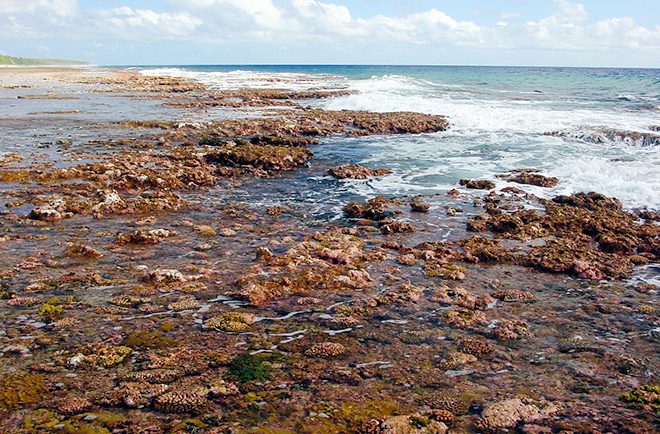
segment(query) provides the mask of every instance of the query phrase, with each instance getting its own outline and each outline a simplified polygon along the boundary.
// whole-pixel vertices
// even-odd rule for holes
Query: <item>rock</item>
[[[459,190],[455,189],[450,189],[447,193],[448,196],[452,198],[460,198],[461,196],[461,194]]]
[[[132,233],[117,233],[117,240],[119,244],[156,244],[160,242],[164,239],[172,237],[177,235],[177,232],[165,229],[153,229],[148,231],[142,230],[138,230]]]
[[[358,219],[381,220],[394,216],[395,212],[388,210],[388,209],[394,202],[394,201],[383,196],[378,196],[362,204],[351,202],[344,206],[343,210],[346,217]]]
[[[507,181],[516,183],[533,185],[546,188],[555,187],[559,183],[559,179],[554,177],[547,177],[540,174],[533,170],[520,169],[518,170],[512,170],[509,175],[499,175],[498,177],[505,179]]]
[[[380,227],[381,233],[386,234],[384,235],[399,233],[411,233],[416,232],[416,228],[412,224],[405,222],[397,220],[386,220],[381,223]]]
[[[585,208],[594,211],[605,210],[603,209],[610,210],[621,211],[623,208],[621,203],[618,199],[609,197],[599,193],[593,192],[584,193],[580,192],[569,196],[560,195],[552,199],[552,201],[558,204],[574,206],[574,207]]]
[[[391,170],[383,168],[372,169],[356,164],[354,165],[350,165],[340,166],[330,169],[325,173],[328,175],[340,179],[366,179],[370,177],[383,176],[392,173]]]
[[[184,282],[188,279],[178,270],[172,269],[155,269],[157,270],[148,271],[145,275],[143,279],[148,282],[158,283],[169,282]]]
[[[30,212],[28,216],[29,219],[49,222],[53,222],[59,220],[63,218],[62,214],[58,211],[56,209],[48,208],[37,207]]]
[[[655,146],[660,145],[660,134],[651,127],[650,132],[642,131],[633,131],[610,128],[582,131],[555,131],[544,133],[545,135],[552,136],[572,138],[598,144],[607,143],[622,143],[629,146]]]
[[[115,212],[125,207],[126,204],[117,191],[113,190],[104,191],[99,189],[96,194],[100,197],[101,201],[92,207],[91,211],[96,214],[106,214],[110,213]]]
[[[314,155],[312,151],[302,147],[278,146],[265,146],[249,144],[242,144],[216,152],[205,154],[206,161],[212,164],[231,167],[241,167],[246,166],[256,169],[264,170],[267,172],[274,172],[286,170],[291,170],[302,165]]]
[[[411,211],[416,212],[425,213],[429,211],[430,207],[430,205],[426,203],[419,201],[414,201],[410,203]]]
[[[494,182],[487,180],[481,180],[461,179],[459,183],[462,186],[464,186],[469,189],[479,189],[483,190],[494,189],[496,186]]]

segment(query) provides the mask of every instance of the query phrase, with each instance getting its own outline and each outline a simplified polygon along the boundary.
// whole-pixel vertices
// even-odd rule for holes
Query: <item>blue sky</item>
[[[655,0],[630,0],[626,2],[607,0],[323,0],[0,0],[0,53],[29,57],[50,57],[83,59],[98,64],[321,63],[543,65],[660,67],[660,8]]]

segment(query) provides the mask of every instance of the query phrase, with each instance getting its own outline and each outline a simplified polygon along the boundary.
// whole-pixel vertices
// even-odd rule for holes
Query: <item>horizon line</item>
[[[660,69],[660,66],[656,67],[630,66],[573,66],[551,65],[523,65],[481,64],[397,64],[357,63],[353,64],[349,63],[188,63],[180,63],[176,64],[112,64],[102,65],[90,64],[87,66],[108,67],[161,67],[184,66],[298,66],[303,67],[320,66],[351,67],[349,66],[372,67],[496,67],[543,68],[560,68],[583,69],[646,69],[651,70]]]

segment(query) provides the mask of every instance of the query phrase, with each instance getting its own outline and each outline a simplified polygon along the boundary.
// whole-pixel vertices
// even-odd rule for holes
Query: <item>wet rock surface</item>
[[[370,177],[374,177],[386,175],[392,173],[391,170],[383,168],[372,169],[358,165],[348,165],[344,166],[338,166],[327,171],[327,174],[339,179],[366,179]]]
[[[77,95],[114,93],[173,106],[231,101],[238,107],[285,105],[269,117],[184,122],[151,119],[84,121],[85,141],[51,139],[53,152],[40,158],[30,135],[23,151],[3,156],[0,167],[3,202],[0,243],[7,253],[0,258],[0,432],[162,433],[171,432],[241,433],[245,432],[322,433],[564,432],[653,432],[657,430],[658,332],[657,299],[658,227],[651,214],[629,214],[616,199],[593,193],[579,193],[546,200],[521,191],[473,191],[496,187],[491,180],[468,181],[444,196],[347,200],[337,219],[309,218],[303,202],[259,203],[251,193],[274,181],[293,189],[289,175],[303,169],[321,178],[328,167],[315,167],[314,148],[327,135],[427,133],[447,128],[443,117],[403,113],[326,112],[296,108],[301,99],[331,97],[336,90],[313,93],[243,90],[214,93],[191,81],[129,74],[82,76],[53,72],[62,85],[76,86]],[[547,178],[526,177],[520,187],[548,183]],[[34,128],[49,127],[51,120],[40,120]]]
[[[551,136],[571,137],[593,143],[602,143],[621,142],[631,146],[656,146],[660,144],[660,135],[657,128],[650,126],[648,131],[629,131],[612,128],[608,128],[592,131],[553,131],[544,134]]]

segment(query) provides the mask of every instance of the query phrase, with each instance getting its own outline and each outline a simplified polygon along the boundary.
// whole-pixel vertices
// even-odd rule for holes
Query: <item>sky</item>
[[[42,57],[84,60],[101,65],[264,64],[399,64],[660,67],[660,2],[654,0],[325,0],[0,0],[0,53],[24,57]]]

